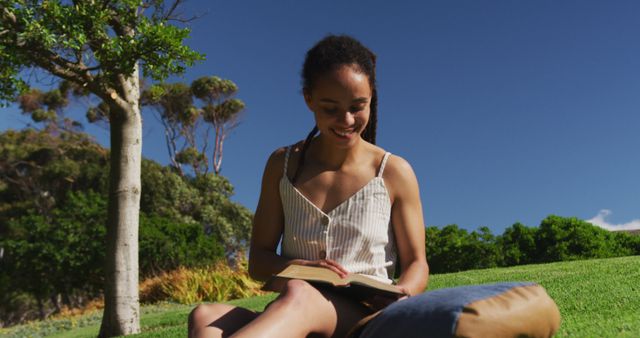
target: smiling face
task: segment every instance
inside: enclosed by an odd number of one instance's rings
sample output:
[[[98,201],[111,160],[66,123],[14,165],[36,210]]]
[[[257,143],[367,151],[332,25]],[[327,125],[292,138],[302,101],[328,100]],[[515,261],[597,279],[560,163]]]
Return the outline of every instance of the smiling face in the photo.
[[[323,140],[340,147],[351,147],[358,143],[361,139],[360,135],[364,130],[368,122],[370,113],[370,105],[372,93],[368,76],[360,71],[354,65],[344,65],[319,77],[311,88],[304,93],[305,100],[310,110],[314,112],[316,124],[321,134],[320,136]]]

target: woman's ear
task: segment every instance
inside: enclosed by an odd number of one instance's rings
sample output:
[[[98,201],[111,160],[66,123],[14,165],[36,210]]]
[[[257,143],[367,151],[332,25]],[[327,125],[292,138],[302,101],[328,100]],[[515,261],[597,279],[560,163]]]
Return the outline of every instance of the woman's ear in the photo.
[[[307,106],[310,110],[313,110],[312,107],[311,95],[310,94],[307,90],[303,90],[303,95],[305,102]]]

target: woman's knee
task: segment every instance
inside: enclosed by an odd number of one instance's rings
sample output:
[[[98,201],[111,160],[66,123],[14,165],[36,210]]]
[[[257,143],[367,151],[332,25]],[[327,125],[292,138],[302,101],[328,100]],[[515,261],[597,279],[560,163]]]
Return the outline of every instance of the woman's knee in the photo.
[[[259,316],[256,312],[246,309],[225,304],[216,303],[214,304],[202,304],[195,307],[188,316],[188,325],[189,337],[197,337],[201,336],[206,337],[225,337],[230,335]]]
[[[307,282],[302,280],[294,280],[288,280],[285,287],[279,297],[278,302],[282,305],[293,308],[297,311],[303,311],[309,308],[317,308],[320,303],[327,301],[320,291]]]
[[[293,279],[288,281],[287,282],[284,291],[282,294],[286,297],[293,298],[299,298],[316,297],[321,296],[321,293],[314,287],[311,284],[303,280]]]
[[[199,327],[208,325],[228,312],[232,307],[228,305],[215,303],[216,304],[201,304],[196,306],[190,313],[188,318],[189,322],[189,328]]]

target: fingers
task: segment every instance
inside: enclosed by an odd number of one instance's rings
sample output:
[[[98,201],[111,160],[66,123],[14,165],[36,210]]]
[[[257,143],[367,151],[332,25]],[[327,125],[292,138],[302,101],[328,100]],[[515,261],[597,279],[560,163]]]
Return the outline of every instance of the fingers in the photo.
[[[334,260],[326,259],[322,259],[316,260],[311,261],[307,260],[296,260],[291,263],[303,265],[312,266],[322,267],[330,270],[337,274],[341,278],[346,278],[349,273],[345,268]]]
[[[322,267],[330,270],[337,274],[340,278],[345,278],[348,274],[348,272],[340,265],[336,262],[331,260],[325,259],[321,259],[323,260],[308,261],[310,262],[306,265],[317,266]]]
[[[404,286],[400,285],[396,285],[396,286],[405,296],[400,299],[408,298],[411,294],[408,288]]]
[[[397,299],[400,300],[402,300],[410,297],[411,295],[411,294],[408,288],[404,286],[400,285],[394,285],[405,295]]]
[[[345,278],[349,273],[344,267],[335,261],[328,259],[322,259],[324,260],[319,260],[324,264],[323,266],[328,268],[337,273],[341,278]]]

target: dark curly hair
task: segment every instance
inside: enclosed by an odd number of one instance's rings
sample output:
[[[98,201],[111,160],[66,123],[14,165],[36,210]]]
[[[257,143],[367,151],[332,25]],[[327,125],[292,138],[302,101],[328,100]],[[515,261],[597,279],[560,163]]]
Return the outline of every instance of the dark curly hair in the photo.
[[[363,139],[373,144],[376,143],[377,109],[377,96],[375,67],[376,63],[376,55],[356,39],[346,35],[329,35],[320,41],[307,52],[302,71],[302,85],[304,93],[309,93],[319,77],[344,65],[353,65],[357,71],[367,75],[372,92],[370,107],[370,115],[369,120],[362,134]],[[304,163],[305,155],[311,141],[318,131],[317,125],[315,126],[306,138],[302,148],[295,173],[291,183],[294,183],[298,177]]]

